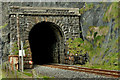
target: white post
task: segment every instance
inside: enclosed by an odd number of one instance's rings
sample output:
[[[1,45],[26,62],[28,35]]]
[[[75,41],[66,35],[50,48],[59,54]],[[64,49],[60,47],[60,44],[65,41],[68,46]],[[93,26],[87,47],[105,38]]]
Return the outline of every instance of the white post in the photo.
[[[21,44],[22,56],[22,60],[21,58],[22,62],[21,66],[22,64],[22,71],[23,73],[24,66],[23,62],[24,64],[23,59],[23,42],[21,40]]]

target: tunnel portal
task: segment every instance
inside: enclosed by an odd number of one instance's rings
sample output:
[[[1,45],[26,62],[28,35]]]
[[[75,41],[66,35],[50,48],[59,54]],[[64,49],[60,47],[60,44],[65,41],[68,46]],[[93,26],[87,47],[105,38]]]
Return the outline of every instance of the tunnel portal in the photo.
[[[29,49],[30,47],[32,54],[32,59],[34,64],[44,64],[55,63],[59,63],[64,64],[65,62],[65,55],[67,51],[66,48],[67,47],[66,42],[68,39],[72,38],[72,39],[81,37],[80,36],[80,30],[81,32],[80,25],[80,17],[79,8],[74,8],[52,7],[27,7],[11,6],[10,9],[9,19],[9,23],[10,27],[8,29],[11,31],[8,31],[7,36],[5,36],[5,40],[7,38],[11,38],[4,44],[7,44],[11,47],[9,49],[7,46],[3,49],[5,52],[3,53],[7,53],[6,50],[11,51],[11,48],[14,45],[12,44],[18,41],[18,45],[20,49],[20,41],[23,41],[23,44],[27,44],[28,39],[31,46],[27,45],[27,49]],[[12,33],[8,34],[10,33],[9,32],[14,32]]]
[[[36,64],[45,64],[56,63],[60,63],[60,49],[59,45],[61,41],[60,41],[62,37],[62,34],[57,25],[51,22],[43,22],[39,23],[35,25],[34,26],[29,33],[29,41],[32,54],[33,63]]]

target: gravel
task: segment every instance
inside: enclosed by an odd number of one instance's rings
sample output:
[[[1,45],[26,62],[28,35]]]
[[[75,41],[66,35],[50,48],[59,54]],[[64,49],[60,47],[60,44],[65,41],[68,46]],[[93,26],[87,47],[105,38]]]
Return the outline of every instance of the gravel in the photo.
[[[41,74],[46,76],[58,78],[108,78],[105,76],[97,75],[95,74],[82,72],[74,71],[67,70],[55,68],[46,67],[38,65],[35,67],[34,68],[34,69],[37,74]]]

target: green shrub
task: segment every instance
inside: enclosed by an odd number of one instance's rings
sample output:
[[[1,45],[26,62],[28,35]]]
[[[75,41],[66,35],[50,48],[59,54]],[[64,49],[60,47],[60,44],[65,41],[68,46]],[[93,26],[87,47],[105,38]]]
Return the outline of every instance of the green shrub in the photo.
[[[18,55],[19,54],[18,43],[16,42],[15,41],[12,45],[11,53],[14,55]]]

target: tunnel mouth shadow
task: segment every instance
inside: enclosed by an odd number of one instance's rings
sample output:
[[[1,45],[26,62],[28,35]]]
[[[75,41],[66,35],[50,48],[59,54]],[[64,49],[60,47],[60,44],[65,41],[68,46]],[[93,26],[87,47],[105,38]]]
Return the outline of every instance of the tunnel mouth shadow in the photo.
[[[36,26],[35,24],[29,33],[29,41],[32,54],[32,59],[34,64],[40,64],[38,65],[44,64],[59,63],[60,61],[60,47],[58,46],[60,42],[60,40],[62,36],[61,34],[62,34],[58,27],[59,26],[51,22],[39,22],[41,23],[37,23]]]

